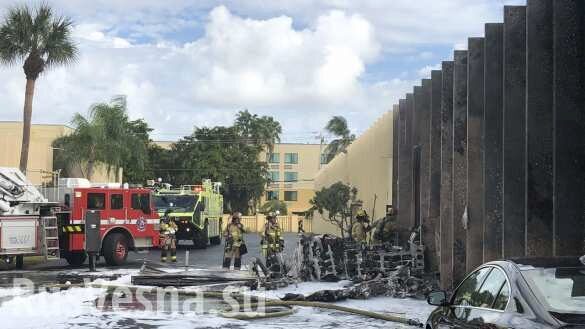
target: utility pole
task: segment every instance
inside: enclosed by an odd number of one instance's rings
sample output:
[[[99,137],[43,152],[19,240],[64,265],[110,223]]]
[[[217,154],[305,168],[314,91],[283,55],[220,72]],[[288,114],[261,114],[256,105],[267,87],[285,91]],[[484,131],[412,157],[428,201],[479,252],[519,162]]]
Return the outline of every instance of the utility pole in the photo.
[[[321,131],[317,132],[312,132],[319,135],[315,136],[315,139],[318,139],[320,142],[319,154],[318,161],[318,169],[320,170],[322,167],[323,148],[323,146],[325,142],[325,137]]]

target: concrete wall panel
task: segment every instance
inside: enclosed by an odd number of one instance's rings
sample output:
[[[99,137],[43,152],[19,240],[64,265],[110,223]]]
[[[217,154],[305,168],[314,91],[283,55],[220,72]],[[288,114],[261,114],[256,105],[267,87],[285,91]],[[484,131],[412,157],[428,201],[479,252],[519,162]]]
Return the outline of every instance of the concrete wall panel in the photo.
[[[553,34],[552,14],[553,10],[552,0],[527,0],[527,88],[526,92],[527,108],[526,121],[527,135],[527,171],[526,175],[527,183],[527,219],[526,223],[527,255],[547,256],[553,254],[553,232],[554,228],[553,199],[553,147],[554,143],[553,128],[554,121],[553,108]]]
[[[554,44],[554,92],[553,96],[555,124],[554,129],[555,134],[554,185],[555,198],[554,205],[554,243],[553,254],[561,256],[582,255],[585,251],[585,96],[585,0],[557,0],[553,2]]]
[[[485,24],[485,51],[484,124],[483,128],[484,134],[484,182],[485,186],[484,195],[484,220],[483,239],[484,243],[483,254],[484,262],[502,258],[503,254],[503,215],[502,211],[503,191],[503,114],[503,24]]]
[[[526,229],[526,97],[526,6],[507,6],[504,11],[504,87],[503,92],[504,98],[503,121],[503,175],[504,179],[503,186],[503,218],[504,222],[503,241],[503,257],[517,257],[525,255],[526,247],[525,239]]]
[[[444,61],[442,65],[441,106],[441,166],[440,205],[440,273],[441,289],[450,290],[453,286],[453,178],[453,61]]]
[[[470,38],[468,44],[468,69],[467,140],[468,175],[467,188],[467,204],[468,214],[467,219],[466,270],[470,271],[479,265],[483,263],[484,187],[484,141],[483,132],[484,98],[484,38]]]
[[[452,248],[453,254],[453,278],[454,282],[458,282],[463,279],[466,273],[466,232],[463,219],[466,208],[467,198],[467,51],[455,51],[454,56],[453,93],[453,244]]]

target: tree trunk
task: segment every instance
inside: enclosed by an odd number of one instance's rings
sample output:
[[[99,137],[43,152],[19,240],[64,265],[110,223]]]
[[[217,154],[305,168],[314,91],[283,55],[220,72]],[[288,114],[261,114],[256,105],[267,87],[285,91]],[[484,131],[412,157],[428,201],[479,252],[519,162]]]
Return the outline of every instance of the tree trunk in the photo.
[[[92,179],[94,168],[94,164],[95,164],[94,160],[89,160],[87,163],[86,175],[87,177],[85,178],[91,181]]]
[[[25,96],[23,123],[23,130],[21,151],[20,158],[20,169],[25,175],[27,174],[28,158],[30,142],[31,125],[32,113],[32,105],[34,93],[35,84],[35,80],[31,79],[27,79],[26,85]]]

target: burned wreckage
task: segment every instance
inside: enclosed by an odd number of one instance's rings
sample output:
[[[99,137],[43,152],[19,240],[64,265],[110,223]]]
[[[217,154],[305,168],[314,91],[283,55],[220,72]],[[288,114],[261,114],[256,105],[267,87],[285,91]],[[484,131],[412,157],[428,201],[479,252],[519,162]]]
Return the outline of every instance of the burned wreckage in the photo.
[[[267,289],[276,289],[294,282],[305,281],[335,281],[348,280],[353,282],[347,289],[336,291],[324,291],[308,297],[296,296],[287,296],[293,299],[298,298],[312,300],[330,301],[348,298],[364,298],[383,295],[397,297],[411,297],[422,298],[436,286],[435,280],[426,276],[424,272],[424,247],[420,241],[419,236],[415,231],[405,244],[393,243],[386,243],[369,245],[357,243],[350,239],[345,239],[331,235],[299,234],[300,238],[296,249],[292,255],[280,258],[278,263],[273,263],[271,267],[267,268],[258,260],[254,260],[250,268],[259,276],[259,285]]]

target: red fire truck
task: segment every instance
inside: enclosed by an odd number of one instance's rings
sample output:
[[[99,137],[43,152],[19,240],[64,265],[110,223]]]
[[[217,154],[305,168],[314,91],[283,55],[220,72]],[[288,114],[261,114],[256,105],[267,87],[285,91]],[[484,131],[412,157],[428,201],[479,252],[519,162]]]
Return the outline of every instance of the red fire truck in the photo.
[[[17,168],[0,168],[0,257],[8,261],[16,260],[17,267],[22,267],[23,256],[41,255],[49,259],[65,258],[71,265],[80,265],[86,260],[85,243],[85,215],[87,211],[100,212],[99,234],[102,241],[99,256],[103,256],[107,264],[116,266],[124,263],[129,251],[159,247],[159,217],[154,207],[151,189],[106,186],[93,188],[87,180],[79,180],[82,184],[68,184],[71,182],[59,182],[59,187],[38,191]]]
[[[118,266],[124,264],[129,250],[141,250],[159,246],[159,237],[160,219],[154,207],[151,189],[140,188],[78,187],[69,189],[65,189],[62,195],[62,209],[56,214],[60,228],[59,241],[59,246],[61,257],[66,259],[69,264],[76,265],[82,264],[86,260],[85,245],[85,232],[84,217],[87,210],[100,211],[100,234],[102,245],[100,254],[105,260],[108,265]]]

